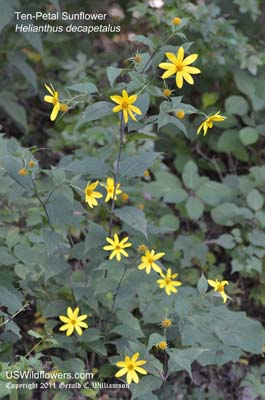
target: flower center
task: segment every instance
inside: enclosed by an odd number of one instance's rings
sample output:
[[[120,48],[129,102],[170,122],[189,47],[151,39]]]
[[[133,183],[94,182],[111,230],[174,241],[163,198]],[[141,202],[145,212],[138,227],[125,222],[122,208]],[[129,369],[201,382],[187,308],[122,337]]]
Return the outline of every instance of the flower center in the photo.
[[[183,70],[183,64],[182,63],[178,63],[177,65],[176,63],[176,71],[179,72]]]
[[[58,97],[58,92],[55,92],[53,96],[53,105],[57,104],[59,100]]]
[[[224,285],[220,284],[217,286],[217,291],[219,292],[223,292],[224,290]]]
[[[168,327],[172,326],[171,325],[171,321],[169,320],[165,320],[163,321],[162,322],[162,326],[167,328]]]
[[[139,55],[135,55],[134,60],[136,63],[140,63],[142,59],[143,58]]]
[[[122,104],[121,104],[123,109],[127,109],[128,107],[128,103],[125,101],[124,100]]]
[[[120,250],[121,248],[119,244],[115,246],[115,250]]]
[[[74,319],[72,319],[71,322],[72,325],[76,325],[76,322],[78,322]]]
[[[170,278],[166,278],[165,281],[166,284],[170,284],[171,283],[171,279]]]
[[[87,189],[86,192],[87,196],[90,196],[92,194],[92,190],[91,189]]]
[[[147,262],[150,264],[152,264],[154,261],[153,257],[149,256],[151,257],[148,257]]]
[[[132,370],[134,369],[134,365],[132,364],[128,364],[127,369],[131,371]]]

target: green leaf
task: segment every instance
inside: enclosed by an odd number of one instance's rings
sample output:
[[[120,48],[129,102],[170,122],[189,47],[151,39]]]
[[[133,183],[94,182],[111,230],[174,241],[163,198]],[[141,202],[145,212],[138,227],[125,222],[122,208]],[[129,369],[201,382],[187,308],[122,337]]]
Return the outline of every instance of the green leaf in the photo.
[[[6,113],[13,119],[15,123],[26,131],[28,130],[27,120],[26,113],[24,107],[23,107],[17,103],[16,99],[12,94],[5,92],[0,92],[0,108],[3,108]]]
[[[43,55],[44,53],[41,37],[39,33],[37,32],[21,32],[22,36],[29,42],[31,46],[37,50],[37,51]]]
[[[264,96],[264,85],[261,79],[252,77],[250,74],[245,71],[239,70],[237,70],[234,74],[234,79],[237,87],[239,91],[240,91],[246,95],[251,99],[252,105],[255,111],[258,111],[263,109],[265,105]]]
[[[81,214],[75,215],[75,208],[70,200],[64,196],[60,194],[51,197],[47,205],[47,210],[51,224],[55,227],[66,228],[72,226],[78,227],[83,218]],[[79,203],[75,203],[76,207],[80,204]]]
[[[37,332],[33,330],[28,330],[27,333],[28,334],[37,339],[42,339],[42,335]]]
[[[177,349],[173,349],[168,348],[167,352],[170,358],[169,361],[169,366],[168,366],[170,373],[175,372],[183,370],[187,371],[192,378],[191,368],[191,364],[204,352],[208,350],[207,349],[193,348],[181,350]]]
[[[166,341],[166,338],[163,336],[159,334],[155,333],[154,333],[152,334],[151,334],[148,341],[148,345],[147,349],[150,350],[151,350],[153,346],[155,346],[162,341]]]
[[[259,139],[259,135],[257,130],[251,127],[247,127],[243,128],[239,131],[239,135],[240,139],[245,146],[256,143],[258,140]]]
[[[5,287],[4,286],[0,286],[0,302],[1,306],[6,307],[7,307],[9,313],[12,314],[17,313],[15,312],[22,308],[22,304],[19,298],[12,292]]]
[[[247,202],[250,208],[254,210],[255,211],[259,211],[262,207],[264,203],[264,198],[261,194],[257,189],[253,189],[248,193],[247,198]]]
[[[186,200],[188,196],[187,192],[183,189],[179,188],[172,188],[169,192],[165,194],[164,199],[165,202],[170,203],[178,204],[181,203]]]
[[[182,174],[182,178],[183,182],[187,188],[191,189],[195,189],[197,187],[199,179],[198,170],[198,168],[194,161],[190,160],[185,165]]]
[[[202,102],[203,108],[207,108],[207,107],[215,105],[220,96],[218,92],[206,92],[202,94]]]
[[[82,83],[77,83],[70,86],[67,86],[68,89],[81,93],[95,93],[98,91],[96,86],[94,83],[88,82],[84,82]]]
[[[145,170],[149,168],[153,165],[154,161],[158,156],[161,153],[153,152],[146,152],[135,156],[127,157],[125,160],[121,161],[120,166],[121,176],[126,178],[139,177],[143,176]]]
[[[115,215],[119,217],[122,221],[131,227],[140,232],[147,238],[147,234],[146,230],[147,224],[144,212],[139,209],[136,207],[129,206],[125,206],[125,207],[118,209],[115,210]]]
[[[123,71],[123,69],[114,67],[113,66],[109,66],[106,71],[107,73],[108,79],[111,86],[113,89],[113,85],[115,81],[120,75]]]
[[[165,214],[167,215],[163,215],[160,219],[159,226],[162,227],[166,228],[170,228],[171,232],[173,230],[175,231],[179,229],[180,223],[179,219],[174,215],[170,214]]]
[[[40,254],[43,249],[43,246],[39,244],[36,244],[32,247],[27,244],[24,244],[20,243],[15,246],[14,250],[14,254],[20,261],[26,265],[28,264],[31,265],[38,264],[40,260]]]
[[[158,400],[158,397],[152,395],[152,391],[159,389],[162,384],[162,379],[158,377],[147,375],[148,376],[144,376],[140,375],[142,376],[138,384],[134,384],[130,385],[130,391],[132,392],[132,396],[131,400],[142,400],[146,399],[153,400]]]
[[[211,206],[216,206],[221,203],[231,200],[232,200],[233,196],[233,192],[231,188],[226,185],[225,184],[213,181],[208,181],[199,187],[199,188],[196,192],[196,196],[200,198],[203,202]]]
[[[168,124],[172,124],[174,125],[183,132],[187,137],[187,133],[185,125],[176,117],[170,115],[162,111],[159,115],[158,118],[158,129]]]
[[[213,242],[216,243],[222,247],[226,249],[230,249],[234,248],[236,244],[235,243],[234,238],[235,237],[229,234],[222,234],[218,239]]]
[[[230,226],[234,225],[235,221],[240,221],[244,222],[245,219],[249,219],[250,221],[253,217],[253,213],[247,208],[241,207],[239,207],[233,203],[224,203],[211,210],[211,215],[215,223],[219,224],[220,225]]]
[[[91,221],[90,221],[87,232],[85,242],[85,248],[88,253],[91,249],[95,248],[102,247],[106,240],[107,234],[105,230],[102,226]]]
[[[147,37],[143,35],[137,35],[134,37],[134,41],[136,41],[144,44],[151,48],[154,48],[155,47],[152,41],[152,40]]]
[[[133,142],[131,141],[144,140],[156,140],[160,139],[156,136],[152,134],[138,133],[134,134],[130,134],[130,135],[127,139],[126,143]]]
[[[36,73],[24,59],[23,57],[17,54],[12,54],[9,58],[10,61],[12,65],[16,67],[25,78],[28,82],[29,84],[33,86],[36,92],[38,88],[37,82]]]
[[[14,1],[10,0],[8,2],[5,0],[0,0],[0,7],[1,11],[0,16],[0,33],[4,27],[10,23],[14,16]]]
[[[229,96],[225,101],[225,106],[226,110],[229,115],[234,114],[242,116],[246,114],[248,111],[249,107],[247,102],[242,96],[232,95],[233,96]]]
[[[202,202],[197,198],[193,197],[189,197],[186,203],[186,209],[188,214],[190,218],[195,220],[199,219],[202,215],[204,210],[204,206]]]
[[[225,308],[219,308],[218,316],[212,323],[214,327],[214,331],[221,341],[227,345],[240,347],[245,351],[256,354],[261,354],[265,339],[265,332],[260,322],[247,317],[245,312],[233,312]]]
[[[208,283],[206,278],[205,277],[203,273],[202,273],[201,277],[198,282],[197,285],[197,289],[200,295],[203,296],[204,296],[207,291],[208,287]]]
[[[1,379],[0,380],[0,399],[6,398],[6,396],[10,394],[11,390],[12,389],[7,388],[6,384],[7,382]]]
[[[105,117],[111,114],[112,114],[113,104],[109,102],[105,101],[100,101],[98,102],[93,104],[87,107],[84,111],[82,116],[77,124],[77,129],[88,122],[94,121]]]
[[[73,160],[60,167],[67,171],[70,171],[79,174],[85,175],[89,178],[104,178],[107,176],[109,169],[105,162],[99,158],[86,156],[88,157],[85,157],[80,160]]]
[[[54,317],[58,318],[59,315],[62,315],[67,316],[67,307],[69,306],[68,302],[66,302],[62,300],[57,300],[53,301],[50,301],[44,308],[42,314],[43,317],[47,318]]]
[[[10,254],[7,248],[1,246],[0,249],[0,254],[1,264],[6,266],[10,265],[15,264],[16,260],[14,256]]]
[[[4,158],[4,168],[5,166],[7,172],[11,177],[14,181],[26,190],[30,191],[33,187],[33,185],[31,179],[29,175],[23,176],[19,175],[18,171],[23,167],[22,163],[17,160],[16,158],[12,157],[8,157]]]
[[[238,134],[236,130],[227,130],[226,131],[222,133],[217,142],[217,147],[218,151],[226,152],[227,153],[232,153],[230,152],[235,151],[240,147],[242,147],[242,144],[238,136]]]
[[[81,338],[85,340],[83,341],[92,342],[100,339],[101,334],[99,330],[94,328],[90,328],[89,326],[89,329],[85,329]]]
[[[60,255],[56,257],[53,254],[52,256],[48,256],[45,260],[45,262],[43,262],[45,271],[45,277],[46,283],[51,278],[57,276],[61,274],[66,274],[69,269],[70,269],[70,265],[66,262],[62,256]]]
[[[45,245],[46,245],[48,255],[50,255],[54,253],[56,251],[58,251],[59,247],[63,242],[63,239],[61,235],[48,229],[44,228],[42,231],[42,233]]]

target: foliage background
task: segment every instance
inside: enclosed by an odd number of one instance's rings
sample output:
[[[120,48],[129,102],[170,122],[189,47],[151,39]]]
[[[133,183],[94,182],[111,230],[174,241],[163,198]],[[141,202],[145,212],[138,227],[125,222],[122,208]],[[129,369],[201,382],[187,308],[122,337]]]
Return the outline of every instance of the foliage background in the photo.
[[[265,287],[264,273],[265,233],[264,189],[265,185],[264,150],[265,121],[264,78],[264,4],[259,0],[166,1],[163,8],[152,7],[156,2],[100,1],[100,9],[113,14],[112,21],[122,26],[121,34],[65,34],[27,35],[14,33],[13,10],[30,11],[60,9],[76,12],[84,9],[84,1],[65,1],[37,2],[29,1],[0,1],[1,82],[0,105],[1,118],[0,177],[1,204],[0,245],[0,316],[4,321],[28,303],[25,310],[0,329],[1,380],[0,395],[15,398],[15,393],[6,391],[4,373],[7,368],[42,368],[43,364],[62,371],[96,369],[98,380],[113,382],[116,361],[127,351],[141,351],[148,359],[151,376],[142,378],[142,384],[132,387],[133,398],[163,399],[159,372],[163,369],[163,355],[156,353],[151,347],[162,332],[158,325],[166,314],[171,315],[175,325],[167,333],[172,350],[166,399],[264,399],[265,380],[261,354],[265,335],[260,325],[264,323]],[[147,116],[162,114],[161,108],[163,84],[155,67],[164,55],[157,53],[153,60],[155,80],[146,87],[141,105],[149,112],[143,121],[131,126],[124,149],[120,179],[123,190],[130,196],[127,204],[118,201],[120,214],[116,216],[115,230],[128,232],[135,248],[142,242],[166,252],[165,263],[179,273],[183,286],[175,297],[157,293],[154,280],[131,267],[132,261],[118,265],[107,261],[102,249],[108,229],[108,210],[103,207],[89,210],[82,195],[74,187],[84,188],[89,179],[103,180],[112,175],[119,143],[118,118],[109,112],[97,117],[89,108],[96,100],[108,101],[109,95],[120,90],[122,79],[128,79],[124,70],[116,81],[108,67],[131,69],[128,60],[137,50],[145,57],[157,46],[175,16],[191,19],[170,44],[174,46],[193,42],[192,50],[199,53],[199,66],[202,71],[194,86],[186,86],[174,96],[184,95],[184,102],[210,114],[220,109],[229,118],[205,137],[197,137],[196,130],[202,117],[192,113],[183,120],[187,135],[177,119],[158,128]],[[43,101],[43,83],[52,81],[65,98],[78,94],[69,88],[79,82],[96,84],[97,90],[88,90],[78,103],[54,124],[50,122],[48,106]],[[65,338],[58,330],[58,315],[64,313],[68,304],[78,304],[89,316],[89,327],[79,342],[75,337]],[[202,273],[210,279],[224,278],[230,281],[228,292],[232,299],[227,308],[216,298],[204,298],[205,288],[200,278]],[[29,177],[20,177],[16,171],[33,157],[37,163],[34,172],[39,197],[47,202],[51,228]],[[38,398],[103,398],[104,392],[66,391],[37,394]],[[139,207],[144,208],[137,226],[122,207]],[[117,296],[115,311],[111,311],[118,282],[127,266],[129,271]],[[139,90],[145,83],[136,75],[130,77],[132,90]],[[109,393],[114,398],[129,398],[128,391]],[[134,41],[132,35],[145,35],[149,40]],[[99,10],[98,1],[89,3],[89,10]],[[21,398],[34,398],[32,393],[24,391]],[[106,266],[109,272],[108,280],[103,280]],[[149,177],[142,176],[147,168],[151,172]],[[135,265],[141,257],[135,252]],[[189,376],[192,362],[193,381]]]

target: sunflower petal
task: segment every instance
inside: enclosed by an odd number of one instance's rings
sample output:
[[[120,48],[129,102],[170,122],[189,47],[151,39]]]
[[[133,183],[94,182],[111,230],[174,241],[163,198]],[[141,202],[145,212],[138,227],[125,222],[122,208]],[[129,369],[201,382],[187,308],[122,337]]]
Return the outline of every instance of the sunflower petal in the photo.
[[[118,104],[122,104],[123,102],[123,98],[121,96],[117,95],[112,95],[114,96],[110,96],[110,99],[114,102]]]
[[[166,52],[166,57],[174,64],[175,64],[179,61],[178,60],[175,54],[171,52]]]
[[[134,112],[139,115],[143,115],[142,114],[141,110],[137,107],[132,105],[130,105],[130,109]]]
[[[52,112],[50,116],[50,120],[53,121],[55,120],[58,114],[60,106],[59,102],[56,102],[54,106]]]
[[[183,72],[183,77],[186,82],[192,85],[194,84],[194,80],[190,74],[184,71]]]
[[[176,68],[174,67],[167,70],[167,71],[163,73],[162,78],[163,79],[164,79],[168,78],[176,73]]]
[[[48,103],[53,103],[53,97],[48,95],[45,95],[44,97],[44,101]]]
[[[54,93],[50,87],[46,84],[44,84],[45,87],[48,92],[53,96],[54,96]]]
[[[122,368],[122,369],[118,371],[115,375],[115,377],[120,377],[124,375],[128,372],[127,368]],[[116,366],[118,364],[117,362]]]
[[[120,105],[116,105],[118,106],[113,107],[112,111],[114,112],[118,112],[122,110],[122,106]]]
[[[179,89],[181,89],[183,85],[183,76],[181,72],[177,72],[176,77],[176,84]]]
[[[177,55],[177,61],[178,63],[182,63],[183,62],[184,54],[184,49],[181,45],[181,47],[179,47]]]
[[[183,61],[183,65],[186,66],[191,64],[198,58],[198,54],[194,54],[196,53],[192,54],[186,57]]]

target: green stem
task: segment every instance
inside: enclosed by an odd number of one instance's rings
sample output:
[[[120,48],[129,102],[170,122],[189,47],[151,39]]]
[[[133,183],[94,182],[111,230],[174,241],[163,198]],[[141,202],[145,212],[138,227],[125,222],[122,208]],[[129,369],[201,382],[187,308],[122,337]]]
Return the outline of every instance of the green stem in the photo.
[[[109,228],[109,237],[113,236],[112,235],[113,217],[113,216],[115,208],[115,203],[116,191],[119,178],[119,173],[120,161],[123,144],[124,139],[125,127],[123,116],[121,113],[120,134],[119,149],[115,168],[114,185],[114,190],[111,207],[110,213]],[[105,271],[104,278],[107,278],[107,268]]]
[[[24,311],[29,305],[29,303],[25,303],[19,310],[7,319],[1,324],[0,323],[0,328],[4,326],[14,319],[17,315]]]
[[[49,225],[52,231],[54,231],[54,228],[50,220],[50,218],[45,204],[41,198],[37,190],[36,184],[34,180],[31,175],[31,177],[34,189],[34,193],[36,197],[41,205],[44,211]]]

